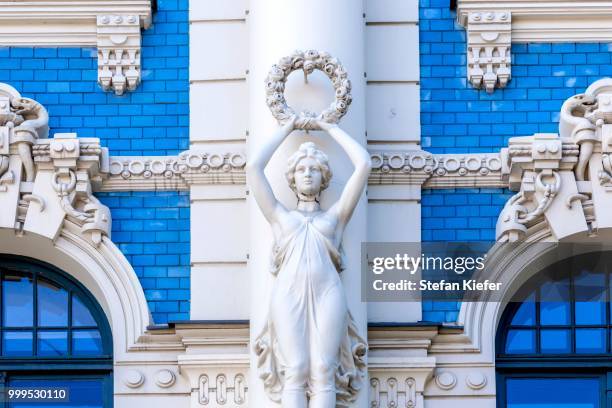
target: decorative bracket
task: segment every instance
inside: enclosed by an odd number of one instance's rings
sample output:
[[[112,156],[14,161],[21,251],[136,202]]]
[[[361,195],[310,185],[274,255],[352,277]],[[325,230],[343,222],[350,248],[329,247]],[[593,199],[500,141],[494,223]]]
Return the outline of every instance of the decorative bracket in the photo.
[[[516,241],[523,238],[529,227],[545,218],[556,231],[558,238],[567,232],[563,229],[551,224],[560,217],[573,221],[573,217],[580,221],[574,224],[586,227],[585,216],[582,205],[575,208],[557,205],[553,208],[555,201],[565,202],[579,193],[573,171],[574,167],[578,161],[579,146],[569,139],[562,139],[556,134],[536,134],[532,136],[511,138],[508,148],[503,149],[501,154],[505,162],[502,168],[502,176],[508,183],[509,188],[518,192],[507,202],[498,219],[496,237],[499,242]],[[561,194],[560,200],[555,198]]]
[[[122,95],[126,89],[132,91],[136,89],[141,80],[141,46],[140,19],[139,15],[102,15],[97,17],[98,74],[98,82],[105,91],[113,90],[117,95]]]
[[[511,13],[504,11],[496,12],[470,12],[468,16],[467,33],[467,49],[468,79],[475,88],[484,88],[488,93],[492,93],[496,87],[505,88],[511,77],[511,40],[512,34]]]
[[[111,217],[110,210],[99,201],[92,193],[91,176],[98,176],[100,169],[102,150],[99,146],[82,144],[74,132],[67,134],[56,134],[54,139],[49,140],[49,158],[52,163],[54,170],[53,176],[51,180],[53,188],[59,197],[61,206],[69,219],[81,227],[82,233],[90,238],[93,244],[100,245],[103,236],[110,236],[111,224]],[[45,156],[38,156],[39,159]]]

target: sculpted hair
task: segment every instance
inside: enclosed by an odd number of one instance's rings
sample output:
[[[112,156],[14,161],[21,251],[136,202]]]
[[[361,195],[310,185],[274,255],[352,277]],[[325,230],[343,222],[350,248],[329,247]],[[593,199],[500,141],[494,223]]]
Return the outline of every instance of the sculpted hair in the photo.
[[[295,170],[300,160],[307,157],[315,159],[320,166],[322,177],[321,191],[325,190],[328,187],[332,177],[332,172],[329,166],[329,161],[327,155],[319,149],[315,143],[311,142],[306,142],[301,144],[297,151],[288,159],[288,167],[285,175],[291,189],[297,194],[297,189],[295,183]]]

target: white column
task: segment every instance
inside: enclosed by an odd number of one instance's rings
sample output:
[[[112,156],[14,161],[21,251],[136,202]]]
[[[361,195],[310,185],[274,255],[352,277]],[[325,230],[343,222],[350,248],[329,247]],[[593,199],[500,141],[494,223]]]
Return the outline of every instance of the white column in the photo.
[[[249,130],[247,151],[268,137],[278,127],[265,103],[264,80],[271,66],[297,49],[325,51],[340,59],[347,70],[353,86],[353,101],[348,114],[339,125],[356,139],[365,144],[364,6],[361,0],[251,0],[248,21],[250,47],[249,64]],[[266,317],[271,279],[269,264],[272,239],[270,228],[254,202],[249,197],[249,226],[250,242],[248,267],[251,283],[251,339],[258,335]],[[282,147],[269,164],[267,174],[278,198],[291,208],[295,207],[295,197],[284,180],[287,158],[306,139],[315,140],[328,155],[334,175],[331,185],[323,195],[322,208],[338,199],[341,189],[353,170],[347,157],[336,144],[319,132],[309,136],[297,131]],[[367,224],[365,199],[362,199],[346,231],[344,241],[347,268],[342,277],[352,313],[361,326],[362,335],[366,334],[367,306],[360,301],[360,245],[366,238]],[[297,109],[308,108],[314,111],[320,110],[333,100],[332,83],[322,74],[313,74],[305,86],[301,72],[296,72],[289,80],[287,94],[288,102]],[[261,380],[257,377],[256,362],[251,352],[251,372],[249,384],[249,404],[254,407],[275,406],[265,396]],[[367,384],[356,406],[367,407]]]

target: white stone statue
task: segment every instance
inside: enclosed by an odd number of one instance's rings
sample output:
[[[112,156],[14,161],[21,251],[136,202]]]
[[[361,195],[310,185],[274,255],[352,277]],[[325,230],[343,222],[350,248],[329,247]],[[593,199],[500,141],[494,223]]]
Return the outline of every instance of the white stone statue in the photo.
[[[254,345],[260,371],[268,396],[286,408],[329,408],[349,406],[355,400],[366,374],[365,355],[367,346],[365,340],[359,336],[355,322],[349,310],[339,273],[342,269],[341,244],[344,230],[366,186],[371,165],[368,153],[362,146],[337,126],[320,119],[311,118],[314,123],[307,125],[312,129],[322,129],[342,147],[354,165],[354,170],[337,202],[324,211],[319,204],[320,193],[329,185],[332,175],[326,155],[312,142],[303,143],[289,159],[286,178],[298,201],[297,208],[291,211],[278,201],[264,173],[264,169],[274,153],[289,134],[298,126],[294,115],[250,159],[247,169],[251,191],[263,214],[272,226],[275,241],[272,257],[272,272],[275,276],[271,294],[267,324]]]

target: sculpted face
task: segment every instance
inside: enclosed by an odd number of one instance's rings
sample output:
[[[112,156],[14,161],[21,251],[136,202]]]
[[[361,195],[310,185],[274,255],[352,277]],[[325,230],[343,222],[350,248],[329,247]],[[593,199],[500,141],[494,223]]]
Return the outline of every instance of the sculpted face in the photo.
[[[305,157],[298,162],[296,166],[294,175],[297,192],[305,196],[315,196],[320,193],[322,184],[322,172],[319,163],[313,157]]]

